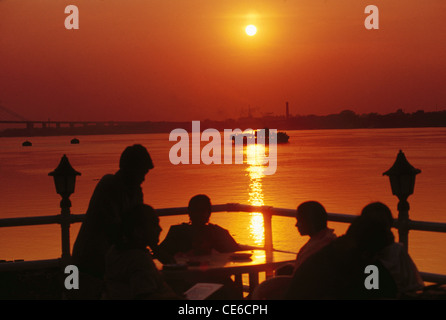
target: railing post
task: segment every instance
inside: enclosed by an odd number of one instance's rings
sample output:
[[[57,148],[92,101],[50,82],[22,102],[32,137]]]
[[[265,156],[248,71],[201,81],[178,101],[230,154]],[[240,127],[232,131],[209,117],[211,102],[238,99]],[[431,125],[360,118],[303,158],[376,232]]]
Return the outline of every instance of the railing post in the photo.
[[[62,252],[62,260],[63,266],[68,265],[71,257],[70,250],[70,227],[71,221],[70,217],[71,213],[71,202],[68,197],[64,197],[60,203],[61,212],[60,217],[61,232]]]
[[[49,176],[53,176],[55,185],[56,191],[62,198],[60,205],[61,210],[60,219],[61,230],[62,252],[62,261],[64,267],[69,263],[71,257],[70,250],[70,235],[69,230],[71,222],[70,215],[71,202],[69,198],[72,193],[73,195],[75,188],[76,176],[80,175],[80,173],[73,169],[66,155],[64,155],[61,160],[57,168],[53,171],[49,173]]]
[[[399,242],[402,242],[406,250],[408,249],[409,216],[409,204],[407,200],[410,195],[414,193],[415,179],[417,174],[421,173],[421,170],[415,168],[408,162],[404,153],[400,150],[394,163],[390,169],[382,174],[389,177],[392,193],[398,197],[399,201],[397,209],[398,209],[398,220]]]
[[[267,253],[268,252],[272,252],[273,250],[272,226],[272,214],[271,209],[267,208],[263,210],[262,209],[262,213],[264,222],[264,247]]]
[[[249,292],[252,294],[254,290],[259,284],[259,274],[256,270],[255,272],[250,272],[249,275]]]
[[[398,221],[397,226],[398,228],[399,242],[403,243],[405,249],[408,250],[408,245],[409,223],[409,212],[410,206],[407,200],[407,198],[400,198],[399,201],[397,208],[398,210]]]

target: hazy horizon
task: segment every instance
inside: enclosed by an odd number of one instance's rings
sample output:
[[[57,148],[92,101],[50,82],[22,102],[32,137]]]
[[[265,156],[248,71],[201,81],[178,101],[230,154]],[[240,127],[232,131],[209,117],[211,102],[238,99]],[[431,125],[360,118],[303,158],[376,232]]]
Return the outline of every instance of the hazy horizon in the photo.
[[[373,2],[379,9],[380,30],[367,30],[364,26],[366,3],[361,1],[304,0],[299,2],[285,1],[206,1],[202,0],[180,1],[116,1],[80,0],[75,3],[79,9],[80,30],[67,30],[64,26],[66,4],[45,0],[37,2],[29,0],[2,0],[0,4],[0,104],[28,119],[80,120],[97,121],[110,119],[132,121],[147,119],[154,121],[189,121],[193,119],[210,119],[221,120],[246,116],[249,108],[255,117],[270,113],[281,115],[285,113],[285,101],[289,102],[290,114],[319,115],[334,114],[348,109],[360,114],[375,112],[385,114],[401,109],[409,113],[422,109],[428,112],[446,108],[446,93],[443,89],[446,78],[446,51],[444,15],[446,2],[434,0],[428,4],[410,0],[401,5],[383,0]],[[243,28],[248,24],[256,24],[258,32],[253,38],[246,35]]]
[[[196,117],[184,118],[179,120],[163,119],[151,120],[153,119],[136,119],[132,120],[120,119],[80,119],[76,120],[66,119],[30,119],[22,120],[10,114],[6,111],[0,109],[0,121],[45,122],[122,122],[180,122],[203,121],[219,122],[243,120],[251,118],[254,119],[269,119],[267,118],[275,119],[286,118],[285,107],[284,108],[283,113],[265,113],[260,115],[252,114],[250,118],[248,114],[248,109],[241,115],[231,118],[202,118]],[[397,108],[399,109],[392,110],[382,113],[372,111],[364,113],[358,113],[350,109],[345,109],[322,114],[311,113],[303,114],[289,114],[289,118],[306,117],[326,117],[334,115],[339,115],[344,112],[352,111],[358,116],[365,116],[375,114],[382,116],[399,113],[397,112],[402,111],[405,115],[414,114],[420,111],[426,113],[446,112],[446,108],[442,109],[430,110],[418,109],[414,111],[407,111],[403,108]],[[9,125],[4,123],[0,123],[0,128],[4,125]],[[0,100],[0,102],[0,108],[2,105]]]

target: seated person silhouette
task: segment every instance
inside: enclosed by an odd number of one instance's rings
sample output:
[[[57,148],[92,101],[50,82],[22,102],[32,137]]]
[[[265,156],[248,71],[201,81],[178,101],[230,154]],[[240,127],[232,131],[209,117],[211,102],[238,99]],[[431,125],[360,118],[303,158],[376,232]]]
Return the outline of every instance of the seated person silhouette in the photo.
[[[424,282],[414,262],[402,244],[394,241],[394,236],[391,230],[394,220],[390,209],[384,204],[380,202],[374,202],[363,208],[361,215],[377,221],[378,223],[382,224],[387,231],[388,237],[387,245],[379,252],[378,252],[376,257],[389,271],[394,279],[398,289],[398,294],[401,296],[408,296],[416,294],[416,292],[424,288]]]
[[[345,235],[340,236],[312,255],[297,268],[288,286],[285,290],[284,298],[292,300],[315,299],[391,299],[397,297],[397,287],[389,271],[376,258],[376,254],[382,250],[388,243],[388,232],[382,225],[375,220],[365,216],[359,216],[352,222]],[[374,265],[378,270],[378,288],[366,288],[365,281],[368,276],[365,272],[367,265]]]
[[[295,268],[297,268],[310,256],[328,244],[336,238],[334,230],[327,227],[327,213],[324,207],[319,203],[315,201],[309,201],[301,204],[297,209],[297,213],[296,217],[297,221],[296,226],[299,232],[303,236],[309,235],[310,238],[306,244],[300,249],[297,255]]]
[[[224,253],[228,253],[242,250],[241,247],[230,234],[227,230],[217,225],[209,223],[212,207],[209,197],[203,194],[199,194],[191,198],[188,205],[188,214],[191,222],[178,225],[171,226],[165,238],[158,247],[158,251],[165,252],[173,256],[184,255],[191,257],[209,255],[215,252]],[[202,282],[219,283],[225,286],[210,298],[218,300],[227,299],[239,299],[243,298],[243,292],[235,284],[230,277],[205,274],[194,277],[180,280],[176,278],[173,282],[171,279],[166,279],[176,292],[183,292],[195,284]]]
[[[190,219],[190,223],[184,223],[177,225],[171,226],[165,238],[159,246],[159,249],[174,255],[181,253],[193,256],[196,255],[206,255],[211,254],[213,250],[222,253],[227,253],[241,250],[241,246],[237,243],[227,230],[217,225],[209,223],[212,206],[209,197],[200,193],[190,199],[188,207],[188,214]]]
[[[298,206],[296,214],[296,226],[299,232],[303,236],[309,236],[310,238],[303,247],[302,246],[297,255],[296,260],[294,265],[288,265],[276,270],[276,275],[290,275],[307,259],[313,254],[317,252],[336,238],[334,230],[327,227],[327,213],[324,207],[319,202],[313,201],[307,201]]]
[[[142,205],[137,207],[123,218],[123,234],[122,239],[112,246],[106,256],[105,289],[104,298],[113,300],[116,299],[122,300],[151,299],[178,299],[180,298],[166,283],[153,262],[152,254],[147,247],[155,247],[158,242],[161,229],[159,225],[159,219],[152,207],[146,205]]]

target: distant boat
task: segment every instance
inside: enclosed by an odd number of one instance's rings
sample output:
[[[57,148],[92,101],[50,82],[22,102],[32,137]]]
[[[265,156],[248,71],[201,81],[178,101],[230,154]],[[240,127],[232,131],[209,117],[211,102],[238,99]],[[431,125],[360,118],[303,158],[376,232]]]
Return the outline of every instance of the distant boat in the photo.
[[[278,131],[277,134],[277,143],[279,144],[288,143],[290,138],[289,136],[286,132]],[[263,129],[265,130],[264,132],[266,139],[264,140],[265,142],[265,144],[269,144],[269,129],[267,128]],[[260,133],[260,131],[258,130],[254,130],[252,134],[254,136],[255,142],[256,144],[257,142],[258,133]],[[246,137],[248,135],[240,134],[232,134],[231,137],[232,141],[235,142],[235,138],[239,135],[242,135]]]
[[[290,138],[288,134],[285,132],[278,132],[277,135],[277,143],[287,143],[289,142],[289,138]]]
[[[278,131],[277,134],[277,144],[288,143],[289,141],[289,136],[286,132]],[[269,130],[268,128],[264,128],[265,143],[268,144],[269,142]],[[261,131],[257,130],[255,132],[256,139],[257,139],[258,133]]]
[[[22,144],[22,146],[26,147],[27,146],[32,146],[32,143],[31,142],[27,140],[28,141],[24,141]]]
[[[71,144],[79,144],[80,141],[78,140],[80,139],[74,138],[71,140]]]

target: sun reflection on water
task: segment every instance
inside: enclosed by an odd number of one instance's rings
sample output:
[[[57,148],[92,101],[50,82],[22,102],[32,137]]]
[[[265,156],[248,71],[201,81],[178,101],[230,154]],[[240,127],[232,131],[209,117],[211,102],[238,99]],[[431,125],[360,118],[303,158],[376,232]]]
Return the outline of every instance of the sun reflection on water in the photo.
[[[246,148],[247,160],[248,168],[246,169],[250,178],[249,189],[249,204],[257,206],[264,206],[264,201],[262,179],[265,175],[264,174],[265,166],[263,166],[266,148],[263,144],[249,144]],[[259,212],[252,212],[251,216],[249,228],[250,235],[255,245],[262,246],[264,245],[264,226],[263,215]]]

